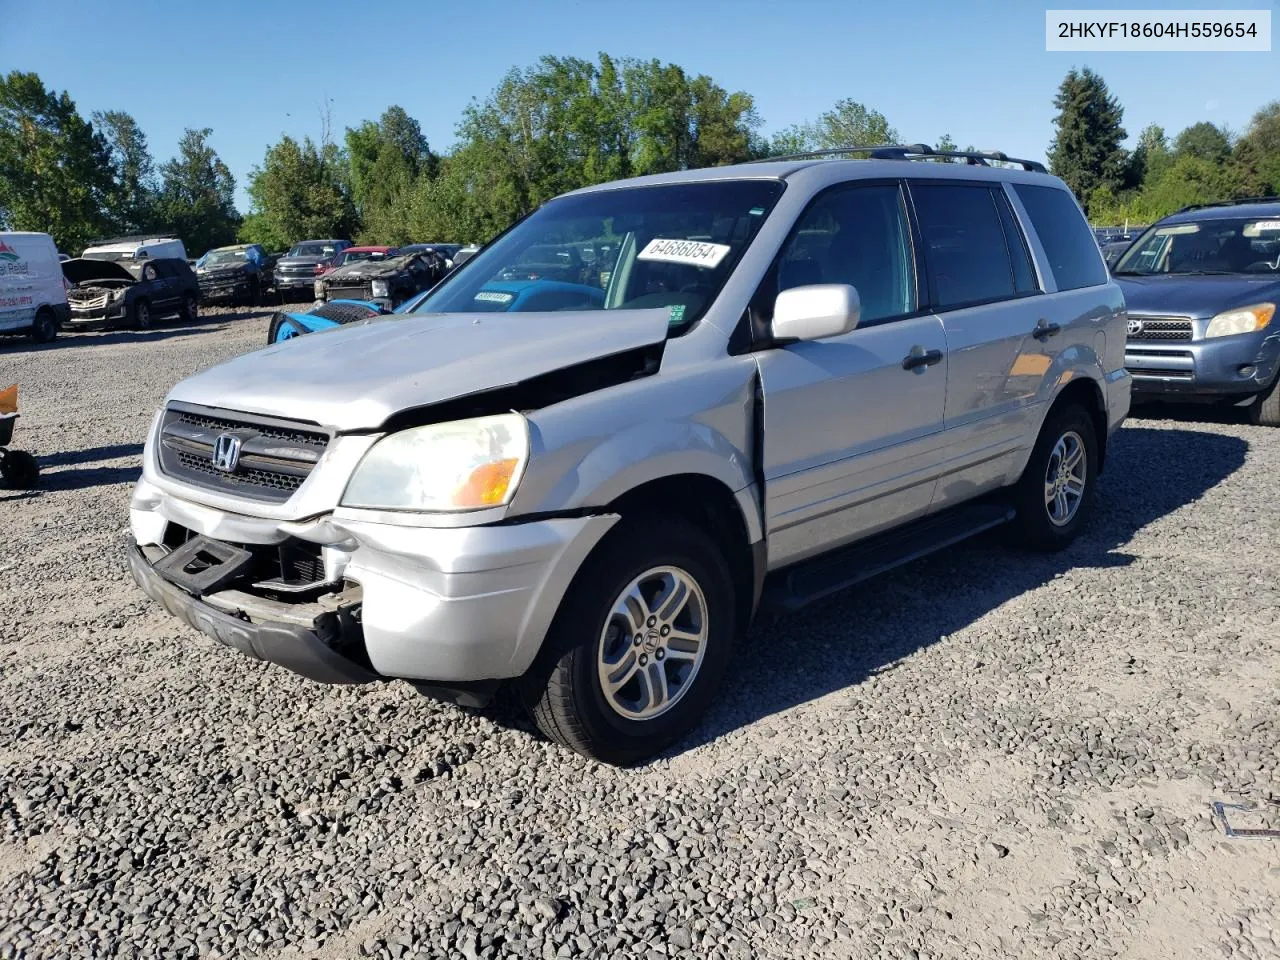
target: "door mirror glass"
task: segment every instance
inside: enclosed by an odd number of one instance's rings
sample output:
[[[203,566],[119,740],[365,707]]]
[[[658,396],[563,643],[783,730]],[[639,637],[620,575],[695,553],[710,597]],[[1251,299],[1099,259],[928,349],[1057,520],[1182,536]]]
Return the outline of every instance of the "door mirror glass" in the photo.
[[[775,301],[771,332],[774,338],[780,340],[817,340],[842,335],[855,329],[860,319],[861,309],[859,294],[852,285],[835,283],[799,286],[781,291]]]

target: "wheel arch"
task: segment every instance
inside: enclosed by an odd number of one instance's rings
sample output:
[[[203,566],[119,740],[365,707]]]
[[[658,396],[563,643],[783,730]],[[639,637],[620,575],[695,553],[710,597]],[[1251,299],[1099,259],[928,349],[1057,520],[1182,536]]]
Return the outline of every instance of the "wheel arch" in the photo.
[[[1094,428],[1098,449],[1098,474],[1102,473],[1106,460],[1108,441],[1108,420],[1106,404],[1101,385],[1091,377],[1082,376],[1073,379],[1060,389],[1046,414],[1046,421],[1057,411],[1067,406],[1076,405],[1082,407],[1089,416]]]
[[[647,480],[615,497],[605,509],[624,517],[647,512],[663,513],[677,516],[696,526],[713,539],[722,552],[732,573],[740,620],[744,628],[749,623],[758,603],[767,563],[756,491],[751,487],[735,492],[720,479],[704,473],[683,473]]]

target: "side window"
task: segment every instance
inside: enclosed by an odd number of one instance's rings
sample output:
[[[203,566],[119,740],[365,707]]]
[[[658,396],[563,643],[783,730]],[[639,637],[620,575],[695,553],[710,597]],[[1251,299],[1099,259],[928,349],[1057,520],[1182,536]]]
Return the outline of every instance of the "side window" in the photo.
[[[994,191],[986,185],[959,184],[939,182],[915,182],[910,187],[927,253],[928,264],[936,290],[937,307],[944,310],[1012,298],[1017,295],[1013,267]]]
[[[1013,212],[1007,197],[1000,191],[996,191],[994,195],[1005,234],[1006,242],[1012,265],[1016,293],[1023,294],[1038,292],[1039,288],[1026,240]]]
[[[1017,184],[1013,188],[1025,208],[1044,249],[1059,290],[1069,290],[1102,284],[1107,281],[1107,273],[1096,243],[1081,212],[1074,199],[1067,191],[1054,187]]]
[[[900,187],[894,183],[873,185],[836,187],[821,195],[802,216],[783,250],[778,266],[778,291],[809,284],[835,283],[852,284],[860,294],[862,323],[910,314],[918,308],[909,228]]]

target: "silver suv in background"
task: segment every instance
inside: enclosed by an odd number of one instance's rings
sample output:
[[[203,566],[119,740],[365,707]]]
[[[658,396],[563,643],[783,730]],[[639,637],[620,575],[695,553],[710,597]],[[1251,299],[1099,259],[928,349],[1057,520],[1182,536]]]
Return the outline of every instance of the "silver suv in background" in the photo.
[[[647,757],[690,729],[710,700],[751,618],[763,604],[790,609],[975,533],[1002,525],[1026,546],[1054,551],[1070,543],[1088,518],[1110,438],[1129,411],[1124,304],[1071,193],[1035,163],[964,153],[967,164],[909,162],[935,153],[917,145],[848,148],[872,157],[849,160],[811,156],[649,177],[588,188],[553,200],[495,240],[429,294],[414,313],[375,320],[238,357],[177,384],[154,419],[132,505],[131,571],[144,590],[173,613],[224,644],[327,683],[406,678],[425,692],[476,705],[511,680],[546,735],[589,756],[621,764]]]

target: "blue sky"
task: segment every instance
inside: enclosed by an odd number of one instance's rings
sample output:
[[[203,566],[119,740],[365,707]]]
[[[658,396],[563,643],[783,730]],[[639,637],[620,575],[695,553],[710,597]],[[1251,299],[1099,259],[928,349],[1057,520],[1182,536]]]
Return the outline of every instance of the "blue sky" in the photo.
[[[1047,53],[1044,34],[1045,8],[1131,9],[1173,6],[1121,0],[1106,5],[1051,2],[792,0],[658,0],[624,4],[609,0],[384,0],[372,2],[206,0],[198,6],[177,0],[106,3],[77,0],[0,0],[0,70],[35,71],[52,88],[68,91],[83,113],[114,108],[132,112],[146,132],[158,162],[171,155],[184,126],[213,128],[213,144],[237,178],[239,204],[247,207],[244,185],[252,167],[282,134],[318,136],[322,105],[328,100],[337,133],[398,103],[418,119],[434,149],[447,148],[465,104],[488,94],[510,67],[530,65],[542,54],[660,58],[754,95],[766,133],[817,115],[839,98],[852,97],[882,111],[908,142],[933,142],[945,132],[960,143],[1040,159],[1052,137],[1053,94],[1069,67],[1087,65],[1100,72],[1125,108],[1125,125],[1131,136],[1153,121],[1171,133],[1203,119],[1241,130],[1257,107],[1280,96],[1280,52],[1204,53]],[[1197,9],[1273,9],[1273,27],[1280,29],[1274,2],[1197,0]]]

